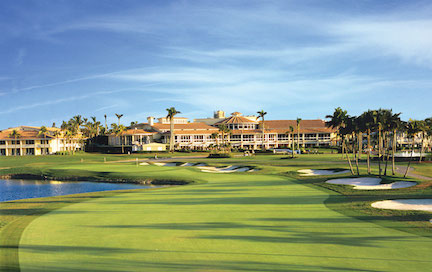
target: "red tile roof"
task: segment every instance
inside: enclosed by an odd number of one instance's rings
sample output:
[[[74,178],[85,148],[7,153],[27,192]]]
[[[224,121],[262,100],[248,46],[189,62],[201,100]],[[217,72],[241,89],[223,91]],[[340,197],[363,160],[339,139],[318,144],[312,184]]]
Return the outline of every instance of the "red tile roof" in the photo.
[[[258,123],[247,118],[240,116],[232,116],[228,118],[227,118],[224,120],[217,122],[216,125],[223,124],[232,124],[249,123]]]

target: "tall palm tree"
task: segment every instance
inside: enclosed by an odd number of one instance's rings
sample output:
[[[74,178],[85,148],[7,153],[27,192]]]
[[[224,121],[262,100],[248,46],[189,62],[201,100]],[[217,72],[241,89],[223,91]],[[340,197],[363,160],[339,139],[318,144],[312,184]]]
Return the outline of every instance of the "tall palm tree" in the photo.
[[[294,133],[292,132],[294,132],[294,128],[293,126],[289,126],[289,128],[290,130],[286,132],[286,133],[290,135],[291,143],[292,154],[292,158],[294,158],[294,141],[293,137]]]
[[[374,127],[374,111],[370,110],[368,110],[361,115],[361,119],[362,125],[365,130],[367,134],[367,148],[368,152],[367,157],[367,171],[370,176],[371,173],[371,166],[370,161],[372,149],[371,140],[371,132]]]
[[[333,114],[334,115],[327,115],[326,118],[330,118],[330,120],[326,122],[326,126],[337,130],[337,137],[340,138],[341,148],[342,158],[344,155],[344,148],[343,141],[340,131],[341,128],[345,126],[344,122],[346,119],[348,115],[346,110],[344,110],[339,107],[337,108],[336,108]]]
[[[302,120],[301,118],[297,118],[296,120],[297,128],[297,147],[299,151],[300,149],[300,135],[299,137],[300,133],[300,124]]]
[[[395,169],[396,171],[395,164],[395,156],[397,149],[397,133],[402,127],[402,122],[399,116],[400,116],[401,113],[397,113],[392,115],[389,121],[389,129],[392,133],[392,159],[392,175],[395,175]]]
[[[104,114],[105,124],[105,132],[108,132],[107,120],[107,116],[108,115]]]
[[[14,138],[14,142],[16,147],[17,143],[17,139],[22,136],[20,135],[22,134],[18,133],[20,132],[14,129],[9,135],[9,136]],[[15,152],[14,156],[16,156],[18,152],[18,149],[15,147]]]
[[[215,143],[218,150],[219,145],[218,141],[219,133],[215,132],[213,133],[212,133],[210,137],[215,140]]]
[[[427,120],[420,120],[419,122],[419,126],[420,134],[422,138],[421,143],[421,147],[420,151],[419,162],[421,162],[423,155],[425,143],[427,133],[429,129],[428,125],[426,121]]]
[[[174,117],[177,113],[178,114],[182,112],[176,110],[175,107],[166,108],[167,114],[166,118],[168,118],[170,122],[170,148],[169,146],[170,152],[174,152],[174,142],[175,138],[174,131]]]
[[[224,148],[227,147],[226,140],[225,141],[226,137],[225,136],[230,134],[231,132],[231,131],[228,126],[224,125],[226,124],[222,124],[218,126],[219,130],[220,134],[221,132],[222,140],[222,144]],[[228,150],[229,149],[225,150],[228,151]]]
[[[44,141],[45,143],[46,141],[46,136],[48,132],[47,128],[45,126],[41,126],[39,130],[38,135],[43,135]],[[46,152],[42,152],[43,156],[45,153]]]
[[[419,133],[421,131],[419,122],[416,120],[411,120],[410,118],[409,122],[406,123],[406,132],[408,136],[408,137],[412,139],[411,148],[411,155],[405,172],[404,177],[406,177],[408,173],[412,159],[414,151],[415,139],[415,135]]]
[[[265,121],[264,116],[268,113],[263,110],[257,112],[258,116],[258,118],[261,118],[262,122],[262,150],[265,150],[266,149],[264,144],[265,130]]]
[[[118,113],[114,114],[117,116],[118,120],[118,126],[120,126],[120,120],[123,116],[123,114],[116,114]]]

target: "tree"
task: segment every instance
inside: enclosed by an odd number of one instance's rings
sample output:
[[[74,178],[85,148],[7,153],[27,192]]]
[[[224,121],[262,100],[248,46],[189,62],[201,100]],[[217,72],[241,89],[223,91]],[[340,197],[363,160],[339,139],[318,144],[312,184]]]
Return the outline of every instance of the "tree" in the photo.
[[[112,124],[111,125],[112,129],[110,130],[117,136],[115,137],[119,137],[120,142],[122,150],[122,154],[124,154],[124,138],[123,134],[126,129],[123,125],[118,125],[114,123]]]
[[[107,120],[107,116],[108,115],[104,114],[105,122],[105,131],[107,134],[108,131]]]
[[[375,124],[374,119],[374,112],[371,110],[366,111],[368,112],[364,112],[361,116],[361,127],[365,129],[365,131],[367,134],[367,153],[368,151],[367,158],[367,171],[370,176],[371,173],[371,166],[370,161],[372,149],[371,140],[371,136],[372,128],[373,130]]]
[[[215,140],[215,145],[218,149],[219,145],[218,140],[219,134],[218,132],[213,132],[215,133],[212,133],[210,137]]]
[[[426,121],[427,120],[420,120],[419,123],[419,128],[421,135],[422,138],[421,143],[421,147],[420,151],[419,162],[421,162],[423,155],[425,143],[427,133],[429,129],[428,125]]]
[[[400,116],[401,113],[397,113],[392,115],[389,121],[389,130],[391,131],[392,135],[392,175],[395,175],[395,156],[397,149],[397,133],[401,128],[402,130],[402,122],[399,116]]]
[[[123,116],[123,114],[116,114],[118,113],[114,114],[117,116],[118,120],[118,126],[120,126],[120,120]]]
[[[407,175],[409,170],[413,155],[414,151],[415,139],[415,135],[421,131],[419,122],[416,120],[414,120],[410,119],[405,125],[406,132],[408,137],[412,139],[411,148],[411,153],[410,158],[404,175],[404,179]]]
[[[293,137],[294,133],[292,132],[294,132],[294,128],[293,126],[289,126],[289,128],[290,130],[285,133],[288,135],[290,135],[292,152],[292,158],[294,158],[294,141]]]
[[[20,132],[14,129],[9,135],[9,136],[14,138],[15,147],[17,144],[17,139],[22,136],[20,135],[22,134],[18,133]],[[19,149],[15,148],[15,152],[14,156],[16,156],[18,152],[18,150]]]
[[[45,143],[46,141],[46,136],[48,133],[48,131],[46,127],[45,126],[41,126],[43,127],[40,127],[40,129],[38,133],[38,135],[43,135],[44,141]],[[42,154],[45,154],[45,151],[43,151]]]
[[[221,133],[222,137],[222,143],[223,147],[227,147],[226,141],[225,140],[225,136],[230,134],[231,132],[231,131],[228,126],[224,125],[226,124],[221,124],[217,127],[219,128],[219,132]]]
[[[341,135],[340,130],[344,125],[344,121],[345,121],[348,115],[346,110],[344,110],[339,107],[337,108],[336,108],[333,114],[334,115],[327,115],[326,118],[330,118],[330,120],[326,122],[326,126],[337,130],[337,136],[340,140],[342,157],[344,156],[344,149],[343,140]]]
[[[261,118],[262,122],[262,150],[265,150],[266,149],[264,144],[265,132],[265,123],[264,116],[268,113],[263,110],[257,112],[258,116],[258,118]]]
[[[299,137],[300,133],[300,124],[302,120],[301,118],[297,118],[296,120],[297,128],[297,147],[299,151],[300,149],[300,135]]]
[[[176,110],[175,107],[171,107],[166,109],[167,110],[167,114],[166,118],[168,118],[170,122],[170,146],[169,148],[170,152],[174,152],[174,141],[175,137],[174,132],[174,117],[177,113],[178,114],[182,112]]]

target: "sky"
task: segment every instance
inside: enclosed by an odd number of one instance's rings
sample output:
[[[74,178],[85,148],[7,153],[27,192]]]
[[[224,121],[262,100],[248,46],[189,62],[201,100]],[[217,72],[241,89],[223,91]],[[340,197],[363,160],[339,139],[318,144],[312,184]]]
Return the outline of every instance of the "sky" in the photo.
[[[423,119],[432,116],[432,1],[346,0],[268,0],[264,1],[244,0],[138,0],[1,0],[0,5],[0,129],[22,125],[48,126],[55,122],[57,126],[74,115],[95,116],[101,121],[107,114],[109,123],[116,122],[115,113],[123,114],[122,123],[127,124],[133,121],[146,122],[147,116],[166,117],[166,108],[174,107],[191,120],[212,116],[215,110],[224,110],[227,114],[236,111],[251,115],[262,109],[267,112],[266,119],[323,119],[337,107],[345,109],[353,116],[369,109],[387,108],[402,113],[402,119]]]

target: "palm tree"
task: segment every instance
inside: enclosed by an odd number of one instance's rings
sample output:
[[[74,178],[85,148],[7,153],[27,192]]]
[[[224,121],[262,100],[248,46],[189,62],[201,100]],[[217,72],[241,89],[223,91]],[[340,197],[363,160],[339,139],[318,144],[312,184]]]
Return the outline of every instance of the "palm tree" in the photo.
[[[397,113],[392,115],[389,121],[389,129],[392,133],[392,175],[395,175],[395,155],[397,147],[397,133],[402,127],[402,122],[399,116],[400,116],[401,113]]]
[[[107,120],[107,116],[108,115],[104,114],[105,122],[105,132],[108,132]]]
[[[419,123],[419,129],[421,133],[422,138],[421,145],[419,160],[419,162],[421,162],[423,155],[425,143],[426,135],[427,131],[428,133],[429,128],[427,124],[426,120],[420,120]]]
[[[117,116],[118,120],[118,126],[120,126],[120,120],[122,116],[123,118],[123,114],[116,114],[118,113],[114,114]]]
[[[174,117],[177,113],[178,114],[182,112],[176,110],[175,107],[171,107],[166,109],[167,110],[167,114],[166,118],[168,118],[170,122],[170,146],[169,148],[170,152],[174,152],[174,131]]]
[[[118,125],[114,123],[112,124],[111,125],[111,129],[112,133],[113,133],[118,137],[119,137],[120,142],[122,150],[122,154],[124,154],[124,138],[123,134],[126,129],[123,125]]]
[[[216,146],[218,149],[219,145],[218,141],[219,133],[215,132],[213,133],[212,133],[210,137],[215,140]]]
[[[355,132],[355,126],[354,121],[355,117],[352,117],[347,115],[344,121],[343,120],[343,125],[340,129],[340,132],[343,138],[343,142],[342,142],[345,147],[346,152],[346,156],[352,175],[354,175],[354,172],[349,154],[349,150],[348,149],[350,138],[349,136],[353,137],[353,135]],[[355,139],[352,146],[353,152],[354,154],[355,144]]]
[[[370,159],[372,150],[371,139],[371,132],[374,126],[374,111],[368,110],[368,111],[363,113],[361,116],[361,125],[365,130],[367,134],[367,148],[368,152],[367,159],[367,169],[369,176],[371,173],[371,168]]]
[[[19,133],[20,132],[14,129],[9,135],[9,136],[14,138],[15,139],[14,141],[16,147],[17,144],[17,138],[18,138],[22,135]],[[18,152],[18,150],[19,149],[15,148],[15,152],[14,156],[16,156]]]
[[[292,158],[294,158],[294,141],[293,137],[294,133],[292,132],[294,132],[294,128],[293,126],[289,126],[290,131],[288,131],[285,133],[290,135],[290,136],[292,148]]]
[[[268,113],[263,110],[257,112],[258,116],[258,118],[261,118],[262,120],[262,150],[265,150],[266,149],[264,143],[265,131],[264,116]]]
[[[411,120],[410,118],[409,122],[406,123],[406,132],[408,136],[408,137],[412,139],[411,148],[411,155],[405,172],[404,177],[404,178],[407,176],[412,159],[414,151],[415,139],[415,135],[421,131],[419,122],[416,120]]]
[[[44,141],[45,143],[46,141],[46,136],[48,132],[47,128],[45,126],[41,126],[43,127],[40,127],[40,129],[38,133],[38,135],[43,135]],[[45,152],[42,152],[43,156]]]
[[[342,158],[344,155],[344,148],[343,141],[342,137],[340,133],[340,128],[344,126],[344,122],[346,119],[348,115],[346,110],[342,110],[339,106],[338,108],[336,108],[333,114],[334,115],[327,115],[326,118],[330,118],[330,120],[326,122],[326,126],[337,130],[337,135],[340,139],[341,144],[341,148]]]
[[[226,124],[222,124],[218,126],[219,130],[220,134],[221,132],[222,138],[222,143],[223,147],[227,147],[225,139],[225,136],[230,134],[231,132],[231,131],[228,126],[224,125]]]
[[[300,123],[302,120],[301,118],[297,118],[296,120],[297,126],[297,146],[299,151],[300,149],[300,135],[299,137],[300,133],[299,135],[300,131]]]

